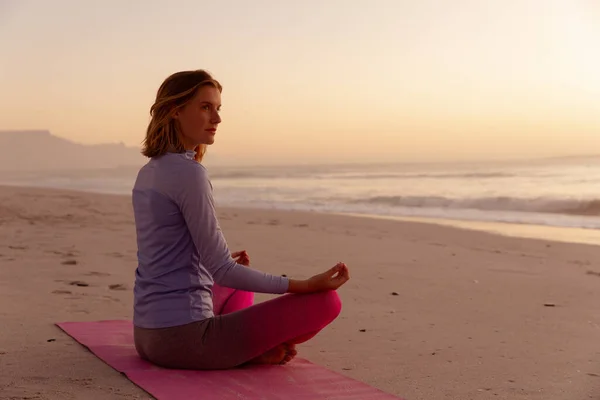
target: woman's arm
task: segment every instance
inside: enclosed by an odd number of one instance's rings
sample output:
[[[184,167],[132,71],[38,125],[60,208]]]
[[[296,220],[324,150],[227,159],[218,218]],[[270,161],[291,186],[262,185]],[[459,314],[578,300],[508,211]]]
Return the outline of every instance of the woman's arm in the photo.
[[[177,198],[178,203],[194,243],[199,253],[201,263],[209,272],[217,283],[223,286],[252,292],[281,294],[287,292],[289,288],[288,278],[269,274],[238,264],[232,257],[217,218],[212,193],[212,186],[208,178],[207,172],[201,164],[195,164],[191,163],[187,165],[182,165],[181,178],[183,178],[181,183],[182,187]]]
[[[279,294],[284,293],[308,293],[326,290],[335,290],[349,280],[349,271],[344,263],[339,263],[322,273],[305,280],[289,279],[285,277],[268,274],[239,264],[233,259],[217,219],[212,192],[212,188],[206,171],[201,164],[192,164],[182,170],[183,184],[177,200],[195,245],[199,253],[201,261],[218,284],[231,288],[254,292]]]

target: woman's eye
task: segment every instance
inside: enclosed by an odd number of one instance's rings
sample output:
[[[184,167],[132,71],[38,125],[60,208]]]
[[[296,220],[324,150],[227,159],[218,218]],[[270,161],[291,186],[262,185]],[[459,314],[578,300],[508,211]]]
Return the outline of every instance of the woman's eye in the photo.
[[[210,106],[206,105],[205,104],[202,108],[202,109],[207,111],[210,110]]]

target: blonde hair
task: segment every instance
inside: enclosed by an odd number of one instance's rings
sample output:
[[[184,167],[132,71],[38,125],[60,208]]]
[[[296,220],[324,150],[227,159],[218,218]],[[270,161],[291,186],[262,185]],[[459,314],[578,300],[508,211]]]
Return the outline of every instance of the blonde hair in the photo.
[[[185,106],[196,94],[200,87],[211,85],[222,91],[222,85],[204,70],[178,72],[168,76],[158,89],[155,102],[150,109],[151,119],[147,128],[146,136],[143,142],[142,154],[148,158],[160,156],[169,151],[181,152],[185,151],[180,132],[173,115],[173,110]],[[200,162],[205,154],[207,146],[203,144],[196,147],[196,161]]]

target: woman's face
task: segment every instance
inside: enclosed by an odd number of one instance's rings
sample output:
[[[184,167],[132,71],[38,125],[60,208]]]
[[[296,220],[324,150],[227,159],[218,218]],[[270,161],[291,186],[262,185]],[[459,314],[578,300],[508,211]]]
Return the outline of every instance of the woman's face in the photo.
[[[209,145],[214,143],[214,139],[218,125],[221,121],[219,114],[221,103],[221,93],[217,88],[211,85],[207,85],[199,88],[195,96],[186,105],[175,112],[174,117],[179,123],[185,149],[192,150],[197,146],[201,144]]]

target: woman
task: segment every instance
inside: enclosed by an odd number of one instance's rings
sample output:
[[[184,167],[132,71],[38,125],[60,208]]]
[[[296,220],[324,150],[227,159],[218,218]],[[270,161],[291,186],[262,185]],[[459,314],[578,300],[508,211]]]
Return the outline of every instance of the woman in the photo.
[[[214,142],[217,128],[220,122],[221,85],[204,70],[177,72],[168,77],[159,88],[144,143],[143,154],[151,159],[139,171],[132,193],[137,236],[138,256],[134,294],[134,333],[136,349],[141,357],[160,366],[182,369],[225,369],[248,363],[285,364],[296,355],[295,345],[311,338],[336,318],[341,310],[341,302],[335,290],[349,279],[348,268],[342,263],[307,280],[298,280],[272,275],[250,268],[248,255],[244,251],[231,254],[221,231],[214,207],[211,184],[206,170],[200,162],[207,146]],[[290,293],[253,306],[253,292],[279,294]]]

